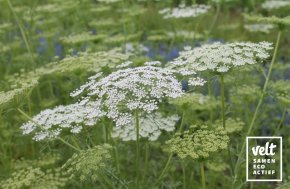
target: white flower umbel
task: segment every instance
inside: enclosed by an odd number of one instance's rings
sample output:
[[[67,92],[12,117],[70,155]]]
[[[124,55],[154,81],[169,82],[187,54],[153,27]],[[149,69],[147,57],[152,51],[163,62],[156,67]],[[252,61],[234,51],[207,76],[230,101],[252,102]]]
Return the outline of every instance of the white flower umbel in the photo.
[[[167,8],[160,10],[159,13],[162,14],[164,19],[175,18],[182,18],[197,17],[208,12],[211,7],[207,5],[197,4],[195,5],[189,6],[181,5],[178,7],[172,8],[174,9]]]
[[[238,42],[234,43],[223,44],[219,43],[207,44],[200,47],[192,48],[186,47],[184,51],[180,52],[180,55],[167,66],[177,71],[183,75],[188,75],[189,73],[193,73],[200,71],[210,70],[215,72],[219,72],[221,73],[229,71],[232,67],[237,67],[249,64],[255,64],[259,61],[269,58],[268,52],[272,47],[272,43],[264,42],[257,43],[245,42]]]
[[[174,130],[175,129],[175,125],[178,119],[178,115],[174,115],[167,117],[163,117],[160,113],[156,113],[156,114],[149,115],[145,117],[140,117],[139,121],[142,126],[139,131],[140,135],[140,137],[147,138],[151,141],[154,141],[158,139],[162,132],[162,131],[166,131],[169,132]],[[135,119],[134,119],[127,125],[113,128],[112,137],[115,138],[119,138],[124,141],[127,141],[136,140],[136,134]]]
[[[158,103],[162,101],[162,99],[168,97],[175,98],[180,96],[183,94],[181,86],[171,70],[157,67],[148,66],[132,68],[117,71],[104,78],[103,78],[98,81],[92,79],[78,90],[70,95],[75,96],[85,91],[87,92],[87,97],[84,97],[89,100],[100,99],[102,102],[102,110],[106,112],[106,116],[114,120],[117,126],[122,126],[130,124],[133,118],[132,114],[136,111],[141,112],[150,113],[158,109]]]
[[[105,3],[107,4],[120,2],[122,0],[97,0],[98,2]]]
[[[244,27],[247,31],[252,32],[258,32],[267,33],[265,34],[270,33],[270,29],[271,31],[274,27],[274,25],[270,24],[247,24],[245,25],[244,26]]]
[[[32,134],[34,135],[33,139],[37,141],[55,138],[60,135],[63,130],[67,130],[73,133],[78,133],[82,130],[84,125],[91,126],[95,125],[99,118],[105,114],[99,109],[100,105],[100,101],[92,101],[88,102],[82,101],[77,103],[65,106],[58,106],[53,109],[47,109],[42,111],[38,114],[32,118],[32,120],[22,125],[21,128],[24,134]]]
[[[128,67],[132,66],[133,62],[131,61],[127,61],[115,67],[118,69],[124,68],[128,68]]]
[[[279,9],[283,7],[290,6],[290,1],[286,0],[270,0],[266,1],[260,6],[264,9],[268,10]]]
[[[163,64],[159,61],[151,61],[149,62],[145,62],[144,65],[149,66],[160,66]]]
[[[188,84],[191,86],[203,86],[207,81],[204,80],[204,79],[197,77],[195,78],[191,78],[188,80]]]

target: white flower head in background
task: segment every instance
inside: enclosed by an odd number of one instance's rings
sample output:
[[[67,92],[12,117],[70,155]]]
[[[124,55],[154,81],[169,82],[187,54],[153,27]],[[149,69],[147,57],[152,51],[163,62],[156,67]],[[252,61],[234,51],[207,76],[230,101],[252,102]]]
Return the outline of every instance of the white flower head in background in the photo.
[[[97,0],[97,2],[106,3],[107,4],[120,2],[122,0]]]
[[[140,54],[145,53],[149,51],[149,48],[142,44],[126,43],[125,46],[125,53],[129,53]]]
[[[290,1],[286,0],[268,0],[266,1],[260,6],[264,9],[268,10],[279,9],[283,7],[290,6]]]
[[[163,9],[158,12],[161,14],[162,14],[164,19],[175,18],[182,18],[197,17],[208,12],[211,7],[207,5],[197,4],[195,5],[190,6],[180,5],[179,7],[171,8],[173,9],[167,8]]]
[[[209,70],[222,73],[228,71],[232,68],[241,66],[255,64],[259,61],[265,60],[270,57],[268,51],[272,49],[272,43],[264,42],[257,43],[245,42],[238,42],[234,43],[221,44],[221,43],[206,44],[200,47],[197,47],[192,49],[188,47],[183,51],[180,52],[180,56],[178,57],[168,64],[169,68],[176,70],[183,75],[188,75],[188,73],[192,73]]]
[[[80,133],[84,125],[88,126],[92,126],[96,124],[100,117],[104,116],[104,113],[99,109],[100,105],[100,101],[91,101],[89,102],[83,101],[65,106],[61,105],[56,107],[52,109],[47,109],[42,111],[38,114],[32,118],[32,120],[22,125],[21,128],[24,134],[32,134],[34,135],[33,139],[37,141],[47,139],[51,139],[55,138],[59,136],[63,130],[67,130],[75,134]]]
[[[244,25],[244,27],[247,31],[252,32],[259,32],[266,33],[266,34],[270,33],[270,29],[271,31],[274,27],[274,25],[270,24],[248,24]]]
[[[151,61],[149,62],[145,62],[144,65],[149,66],[160,66],[163,64],[159,61]]]
[[[171,132],[175,129],[175,125],[178,120],[178,116],[177,115],[173,115],[168,117],[164,117],[159,113],[154,113],[156,114],[152,114],[145,116],[147,117],[140,117],[139,121],[141,126],[139,131],[140,137],[144,138],[148,138],[148,140],[153,141],[157,140],[163,131]],[[113,128],[112,137],[115,138],[119,138],[124,141],[129,141],[136,140],[136,132],[135,119],[132,119],[130,123],[124,126],[116,127]]]
[[[116,68],[120,69],[121,68],[126,68],[130,67],[133,63],[132,61],[127,61],[121,64],[116,66]]]
[[[202,86],[208,81],[206,81],[203,79],[199,77],[195,77],[197,78],[191,78],[188,80],[188,84],[191,86]]]
[[[84,99],[91,101],[95,99],[100,99],[102,106],[101,110],[105,111],[107,117],[113,119],[118,127],[130,124],[133,116],[132,114],[136,111],[143,113],[151,113],[158,109],[158,104],[165,98],[173,98],[180,97],[183,93],[181,85],[175,77],[172,70],[163,68],[148,66],[131,68],[119,70],[97,81],[93,79],[70,95],[75,96],[83,92],[87,95]]]

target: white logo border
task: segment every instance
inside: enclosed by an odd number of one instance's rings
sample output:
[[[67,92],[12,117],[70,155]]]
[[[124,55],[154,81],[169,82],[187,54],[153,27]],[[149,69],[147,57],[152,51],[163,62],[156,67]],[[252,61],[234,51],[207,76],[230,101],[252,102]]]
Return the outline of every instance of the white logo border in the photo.
[[[282,182],[283,173],[282,168],[283,167],[282,162],[282,154],[283,148],[282,141],[282,137],[271,137],[265,136],[267,137],[259,136],[247,136],[246,139],[246,181],[249,182]],[[248,176],[248,165],[249,167],[248,160],[248,140],[251,139],[258,139],[256,138],[261,139],[279,139],[280,141],[280,179],[249,179]]]

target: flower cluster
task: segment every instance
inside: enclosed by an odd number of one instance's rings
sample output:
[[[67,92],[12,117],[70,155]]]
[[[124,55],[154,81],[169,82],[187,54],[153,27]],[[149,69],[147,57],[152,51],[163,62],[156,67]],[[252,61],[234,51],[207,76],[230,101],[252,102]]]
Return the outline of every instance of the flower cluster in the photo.
[[[229,71],[232,67],[237,67],[249,64],[256,64],[258,60],[263,60],[269,58],[268,50],[272,49],[272,44],[267,42],[254,43],[248,42],[238,42],[234,43],[223,44],[219,43],[208,44],[192,49],[190,47],[186,47],[184,51],[180,52],[180,56],[178,57],[170,63],[169,67],[177,69],[180,73],[184,75],[193,74],[198,71],[202,71],[209,70],[216,72],[225,72]]]
[[[239,105],[243,104],[247,101],[253,102],[259,98],[261,94],[261,87],[257,85],[253,84],[245,84],[247,85],[242,85],[237,88],[234,88],[230,90],[231,96],[231,100],[234,104],[238,104]],[[242,98],[243,100],[240,99]]]
[[[62,169],[66,171],[68,175],[72,175],[78,177],[81,181],[90,180],[95,181],[98,179],[99,175],[103,173],[105,168],[106,168],[108,160],[112,159],[111,158],[111,146],[107,144],[102,144],[104,145],[99,145],[89,149],[80,151],[80,152],[73,155],[62,167]]]
[[[191,78],[188,80],[188,84],[191,86],[203,86],[207,81],[204,80],[204,79],[197,77],[195,78]]]
[[[245,124],[245,123],[238,118],[236,119],[231,118],[227,118],[226,121],[226,129],[225,129],[228,134],[230,134],[235,133],[240,131],[244,128]],[[222,125],[222,120],[218,120],[214,123],[217,127],[221,127]]]
[[[174,9],[167,8],[160,10],[159,13],[162,14],[164,19],[175,18],[184,18],[193,17],[197,17],[208,12],[211,7],[207,5],[197,4],[192,6],[188,6],[188,7],[183,4],[178,7],[172,8]]]
[[[126,68],[130,67],[131,65],[132,67],[133,62],[131,61],[127,61],[123,62],[123,63],[116,66],[117,69]]]
[[[144,65],[149,66],[160,66],[163,64],[159,61],[151,61],[149,62],[145,62]]]
[[[49,4],[41,5],[36,7],[35,11],[41,13],[50,13],[54,14],[58,12],[64,11],[68,11],[67,10],[75,8],[78,5],[76,4],[78,3],[74,4],[70,2],[65,1],[65,2]]]
[[[87,92],[87,97],[84,98],[90,101],[96,99],[101,99],[101,110],[105,112],[107,117],[113,119],[118,127],[130,124],[132,120],[132,113],[136,111],[143,111],[147,113],[150,113],[158,109],[158,103],[162,101],[162,99],[168,97],[175,98],[180,96],[183,94],[181,86],[171,70],[157,67],[147,66],[142,67],[119,70],[97,81],[95,78],[91,78],[89,82],[71,94],[74,97],[85,91]]]
[[[277,82],[272,83],[272,87],[274,90],[276,94],[276,97],[280,103],[286,106],[289,106],[290,104],[290,82],[287,80],[278,80],[280,81],[275,81]]]
[[[178,116],[177,115],[173,115],[168,117],[163,117],[160,113],[156,113],[156,114],[140,117],[139,122],[142,126],[139,131],[140,137],[147,138],[149,139],[147,140],[153,141],[157,140],[160,135],[161,135],[162,131],[166,131],[169,132],[174,130],[175,128],[176,121],[178,120]],[[123,126],[119,127],[115,127],[113,128],[112,137],[115,138],[119,138],[124,141],[136,140],[136,133],[135,120],[132,120],[130,124]]]
[[[82,69],[95,72],[106,66],[113,68],[121,62],[128,60],[131,55],[130,53],[126,54],[121,53],[119,49],[113,49],[109,51],[102,51],[91,53],[93,52],[81,52],[76,56],[68,56],[61,60],[48,64],[44,67],[41,67],[32,71],[23,73],[19,73],[12,75],[10,75],[3,80],[8,83],[11,88],[7,91],[0,91],[0,106],[8,103],[18,96],[23,94],[27,91],[31,90],[34,87],[38,85],[38,81],[45,75],[48,75],[56,73],[71,72],[75,70]]]
[[[15,171],[17,172],[12,173],[11,177],[4,181],[0,182],[1,188],[14,189],[30,188],[33,189],[57,189],[65,186],[70,177],[63,175],[59,169],[51,170],[44,171],[39,168],[38,168],[29,167],[24,169],[20,170]]]
[[[11,50],[9,46],[4,46],[0,41],[0,52],[1,54],[6,52],[10,50]],[[0,33],[1,35],[1,31],[0,29]]]
[[[81,102],[64,106],[58,106],[53,109],[47,109],[42,111],[38,114],[32,118],[32,120],[22,125],[21,128],[24,134],[29,134],[33,133],[34,135],[33,139],[37,141],[54,138],[60,135],[63,130],[68,130],[72,133],[78,133],[83,129],[83,124],[88,126],[92,126],[96,124],[100,117],[105,114],[99,109],[101,105],[99,101],[92,101],[88,102],[82,101]]]
[[[125,53],[134,53],[134,55],[141,54],[142,54],[149,51],[149,48],[142,44],[126,43],[125,46]]]
[[[201,126],[191,126],[189,130],[188,130],[183,133],[178,133],[170,140],[166,141],[167,149],[170,152],[178,155],[181,159],[188,157],[195,159],[204,159],[209,157],[213,153],[227,148],[227,145],[229,141],[229,137],[227,136],[227,132],[221,127],[210,128],[205,125]]]
[[[35,168],[37,167],[44,168],[42,167],[47,167],[51,165],[53,165],[61,159],[61,158],[60,154],[57,154],[53,153],[51,154],[42,154],[39,158],[35,159],[32,160],[28,159],[21,158],[13,161],[13,169],[16,170],[20,170],[30,166]]]
[[[194,32],[195,31],[180,30],[178,30],[174,32],[166,32],[166,35],[171,38],[175,38],[188,39],[192,39],[201,38],[202,36],[202,34]]]
[[[119,23],[117,23],[111,18],[107,18],[109,19],[92,20],[89,24],[91,26],[103,29],[106,28],[115,26]],[[105,8],[105,12],[106,11],[110,10],[110,7],[103,7]],[[96,12],[94,11],[99,11],[99,9],[96,10],[94,7],[93,11]]]
[[[185,94],[180,97],[174,99],[169,102],[183,110],[191,109],[189,111],[191,112],[195,110],[211,110],[217,107],[220,103],[218,102],[214,99],[208,96],[198,93],[189,93]]]
[[[259,32],[266,33],[266,34],[270,33],[270,29],[271,31],[274,27],[274,25],[270,24],[248,24],[244,25],[244,27],[247,31],[252,32]]]
[[[120,45],[121,44],[126,43],[130,41],[135,41],[139,39],[142,33],[141,32],[137,32],[135,33],[126,35],[122,35],[118,34],[113,36],[107,37],[104,41],[105,44],[116,44],[114,45],[118,44]]]
[[[230,166],[221,159],[212,159],[214,160],[209,160],[206,165],[207,165],[207,168],[213,171],[220,172],[222,172],[226,170],[226,169]]]
[[[290,2],[285,0],[268,0],[264,2],[261,6],[262,8],[267,10],[280,9],[280,8],[290,6]]]
[[[243,14],[243,17],[247,20],[253,22],[262,23],[275,24],[285,26],[290,26],[290,16],[284,17],[282,18],[274,16],[269,17],[265,17],[260,15],[253,15]]]
[[[98,2],[105,3],[107,4],[120,2],[122,0],[97,0]]]

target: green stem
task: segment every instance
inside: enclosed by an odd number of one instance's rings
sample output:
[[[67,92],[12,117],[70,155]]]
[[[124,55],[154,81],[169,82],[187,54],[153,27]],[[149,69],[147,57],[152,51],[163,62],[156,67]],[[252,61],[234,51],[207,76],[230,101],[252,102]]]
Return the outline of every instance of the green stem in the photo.
[[[204,161],[201,161],[200,164],[200,169],[201,179],[202,189],[206,189],[205,179],[204,166]]]
[[[116,165],[118,174],[119,172],[120,174],[120,165],[119,160],[120,162],[119,157],[119,155],[117,143],[116,145],[114,142],[113,146],[114,144],[114,150]]]
[[[279,123],[278,127],[276,127],[275,131],[273,136],[276,136],[277,135],[285,120],[287,111],[287,108],[284,108],[281,119]]]
[[[208,76],[207,79],[208,95],[210,98],[214,98],[213,97],[212,85],[210,76]],[[213,111],[214,110],[210,109],[210,123],[212,126],[213,122]]]
[[[168,168],[171,162],[173,155],[173,153],[170,153],[170,154],[165,165],[165,166],[162,171],[160,175],[157,180],[159,182],[160,182]]]
[[[185,163],[186,162],[182,161],[182,167],[183,181],[183,189],[186,189],[186,176]]]
[[[178,130],[178,132],[183,132],[184,127],[183,129],[185,122],[185,110],[182,114],[182,118],[180,126]]]
[[[61,141],[63,143],[77,151],[80,152],[81,150],[75,146],[74,146],[63,139],[59,137],[56,138]]]
[[[165,165],[165,166],[162,171],[160,175],[157,180],[157,182],[160,182],[168,168],[171,162],[173,155],[173,153],[170,153],[170,154]],[[182,117],[181,123],[179,128],[178,131],[178,132],[182,132],[183,130],[184,125],[185,121],[185,112],[183,112]]]
[[[220,15],[221,5],[219,2],[217,5],[217,10],[212,23],[211,23],[209,31],[208,30],[206,38],[208,41],[208,39],[216,24],[219,16]]]
[[[221,98],[222,114],[222,120],[223,128],[226,129],[226,124],[225,107],[225,92],[224,75],[222,74],[220,75],[221,83]],[[234,168],[234,167],[231,156],[230,145],[230,141],[228,144],[228,150],[227,148],[228,154],[228,158],[230,165],[231,170],[231,174],[233,174]]]
[[[110,188],[115,189],[116,188],[112,183],[109,178],[105,175],[102,175],[102,177],[105,182],[105,184],[106,182],[109,187]]]
[[[136,189],[139,189],[139,175],[140,173],[139,174],[140,169],[139,165],[140,161],[140,148],[139,133],[139,119],[138,110],[136,110],[135,113],[136,130]]]
[[[125,188],[128,189],[128,188],[125,183],[112,172],[106,169],[104,169],[107,174],[113,178],[118,182]]]
[[[103,133],[104,143],[107,143],[108,142],[107,138],[108,140],[107,135],[107,127],[104,123],[103,125]]]
[[[3,111],[1,107],[0,108],[0,130],[1,128],[2,124],[3,120],[2,122],[2,117]]]
[[[8,4],[9,8],[11,11],[17,24],[19,28],[24,42],[26,47],[31,59],[32,63],[36,64],[35,63],[34,58],[29,44],[24,30],[15,11],[12,4],[11,4],[10,0],[6,0]]]
[[[51,97],[54,97],[54,91],[53,87],[52,82],[48,82],[50,91]]]
[[[142,172],[143,174],[142,179],[144,183],[144,179],[146,178],[146,176],[148,169],[149,155],[149,145],[148,140],[145,145],[145,158],[144,171]]]
[[[276,59],[281,38],[282,31],[280,30],[279,30],[273,56],[270,65],[269,70],[267,75],[266,80],[264,84],[261,96],[257,105],[252,119],[250,125],[246,134],[246,136],[250,136],[251,133],[256,120],[260,109],[266,94],[266,92],[272,71],[274,63]],[[233,182],[233,188],[238,174],[239,167],[242,162],[241,162],[243,154],[244,154],[246,144],[246,140],[244,140],[242,147],[237,160],[234,171],[235,177],[234,181]]]
[[[224,129],[226,129],[226,125],[225,114],[225,97],[224,82],[224,75],[222,74],[220,75],[221,85],[221,90],[220,88],[221,92],[221,99],[222,115],[222,124]]]

